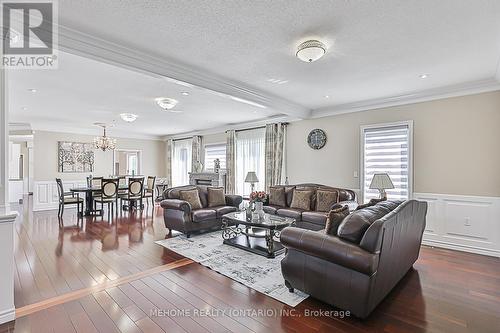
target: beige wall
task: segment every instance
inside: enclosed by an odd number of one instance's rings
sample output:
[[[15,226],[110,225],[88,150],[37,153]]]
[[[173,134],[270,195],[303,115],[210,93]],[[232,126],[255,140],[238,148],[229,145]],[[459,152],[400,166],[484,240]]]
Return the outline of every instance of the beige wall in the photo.
[[[289,125],[287,144],[287,164],[290,183],[313,182],[356,189],[360,188],[359,179],[353,176],[355,171],[359,171],[359,138],[361,125],[408,120],[414,120],[414,192],[488,196],[500,196],[500,92],[480,94],[368,111],[294,122]],[[315,128],[320,128],[326,131],[328,142],[323,149],[316,151],[309,148],[306,141],[309,131]]]
[[[36,131],[34,135],[34,181],[43,181],[52,180],[58,177],[64,180],[80,180],[85,179],[87,173],[58,173],[57,158],[58,141],[92,142],[94,136],[54,132]],[[136,149],[142,151],[142,170],[144,175],[155,175],[159,177],[163,177],[165,173],[164,166],[164,142],[153,140],[146,140],[117,138],[117,148],[124,149]],[[95,170],[92,175],[101,176],[107,176],[113,173],[113,152],[109,151],[105,152],[95,150]]]

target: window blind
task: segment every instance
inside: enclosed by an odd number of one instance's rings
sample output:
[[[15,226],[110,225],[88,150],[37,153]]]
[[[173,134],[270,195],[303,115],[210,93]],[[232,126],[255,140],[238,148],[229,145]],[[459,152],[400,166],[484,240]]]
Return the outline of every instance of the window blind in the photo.
[[[213,144],[205,145],[205,155],[204,162],[205,170],[209,170],[214,171],[214,160],[218,158],[220,161],[220,165],[221,169],[226,169],[226,143],[221,144]]]
[[[411,163],[410,158],[410,129],[408,124],[403,125],[378,127],[376,128],[366,128],[363,130],[364,176],[364,197],[364,203],[373,198],[379,198],[379,191],[375,189],[369,189],[370,184],[375,173],[387,173],[391,179],[395,188],[386,190],[388,199],[395,200],[404,200],[409,198],[409,172]]]

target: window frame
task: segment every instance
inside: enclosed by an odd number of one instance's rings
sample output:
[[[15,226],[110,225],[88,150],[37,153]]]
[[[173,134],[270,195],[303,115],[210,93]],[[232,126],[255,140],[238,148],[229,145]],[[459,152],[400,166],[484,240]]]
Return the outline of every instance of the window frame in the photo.
[[[360,168],[359,176],[360,180],[359,186],[360,190],[360,202],[364,204],[364,195],[365,173],[364,164],[365,142],[364,134],[366,129],[374,129],[397,126],[408,126],[408,195],[408,200],[413,199],[413,166],[414,162],[413,149],[413,120],[404,120],[406,121],[401,121],[386,123],[380,123],[360,126],[359,141],[360,150],[359,154]]]
[[[225,150],[227,155],[227,142],[223,141],[225,142],[215,142],[207,143],[203,145],[203,157],[204,171],[209,171],[213,172],[215,170],[211,169],[208,169],[206,163],[206,147],[209,146],[214,146],[221,145],[225,146]],[[226,167],[222,168],[221,166],[221,170],[225,171],[227,167],[227,161],[225,159],[225,165]]]

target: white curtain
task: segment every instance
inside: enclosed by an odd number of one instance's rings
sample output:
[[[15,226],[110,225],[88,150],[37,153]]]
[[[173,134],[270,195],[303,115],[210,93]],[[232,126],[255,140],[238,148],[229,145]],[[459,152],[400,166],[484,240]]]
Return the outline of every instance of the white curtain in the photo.
[[[189,185],[189,177],[188,173],[191,172],[192,162],[192,139],[186,139],[182,140],[173,140],[172,159],[172,187],[178,186]]]
[[[168,184],[169,187],[173,186],[172,185],[172,165],[173,145],[173,140],[169,138],[166,142],[165,153],[166,151],[166,165],[165,169],[166,177]]]
[[[255,190],[264,190],[265,186],[265,128],[258,128],[260,129],[246,130],[236,132],[236,156],[235,160],[236,168],[236,180],[235,185],[236,193],[247,197],[251,191],[251,184],[243,182],[248,172],[253,171],[256,173],[259,182],[255,184]]]

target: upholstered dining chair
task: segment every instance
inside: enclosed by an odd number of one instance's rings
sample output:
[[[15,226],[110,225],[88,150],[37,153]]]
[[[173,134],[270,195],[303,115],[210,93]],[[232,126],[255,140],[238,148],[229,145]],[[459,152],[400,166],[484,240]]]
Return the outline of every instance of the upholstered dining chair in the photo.
[[[59,202],[58,217],[62,217],[64,210],[65,205],[72,205],[77,204],[77,213],[83,215],[83,206],[84,202],[83,198],[80,198],[78,193],[68,192],[64,192],[63,184],[60,178],[56,178],[57,189],[58,189]],[[81,210],[79,209],[81,204]]]
[[[135,209],[139,208],[142,209],[143,205],[143,195],[144,177],[129,177],[128,180],[128,192],[119,196],[122,203],[124,200],[128,202],[129,209],[132,209],[132,202],[136,202]],[[139,206],[137,207],[137,202],[139,202]]]
[[[101,203],[101,208],[102,210],[105,203],[108,207],[108,221],[110,217],[110,213],[114,216],[113,208],[118,198],[118,179],[114,178],[113,179],[109,179],[101,178],[101,196],[94,198],[94,203]]]
[[[148,176],[147,179],[146,186],[144,190],[144,194],[143,196],[146,200],[146,202],[149,206],[149,202],[148,199],[151,198],[151,203],[154,208],[154,194],[155,188],[156,176]]]

